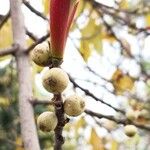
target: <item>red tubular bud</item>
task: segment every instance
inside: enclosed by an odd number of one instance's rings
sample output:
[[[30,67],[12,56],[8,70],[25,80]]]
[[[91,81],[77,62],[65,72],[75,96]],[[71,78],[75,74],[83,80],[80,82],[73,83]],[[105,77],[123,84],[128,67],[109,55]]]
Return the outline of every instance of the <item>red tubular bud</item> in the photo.
[[[50,5],[50,29],[51,43],[52,57],[56,58],[61,59],[63,58],[64,50],[68,34],[70,26],[74,17],[78,3],[79,2],[72,2],[72,0],[51,0]]]

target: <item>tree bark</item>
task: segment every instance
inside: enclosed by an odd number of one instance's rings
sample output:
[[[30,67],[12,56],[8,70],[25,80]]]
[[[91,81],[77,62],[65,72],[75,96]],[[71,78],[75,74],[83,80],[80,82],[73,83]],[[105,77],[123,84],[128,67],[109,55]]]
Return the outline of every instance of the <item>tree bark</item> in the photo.
[[[21,11],[21,0],[10,0],[11,17],[12,23],[12,28],[13,34],[14,44],[17,44],[19,47],[16,53],[15,54],[15,59],[16,57],[18,75],[19,85],[19,108],[21,127],[21,133],[25,150],[40,150],[40,148],[37,134],[36,125],[35,127],[34,113],[32,105],[29,101],[31,99],[32,95],[31,74],[29,60],[28,54],[25,51],[26,47],[25,34],[24,22],[23,15]]]

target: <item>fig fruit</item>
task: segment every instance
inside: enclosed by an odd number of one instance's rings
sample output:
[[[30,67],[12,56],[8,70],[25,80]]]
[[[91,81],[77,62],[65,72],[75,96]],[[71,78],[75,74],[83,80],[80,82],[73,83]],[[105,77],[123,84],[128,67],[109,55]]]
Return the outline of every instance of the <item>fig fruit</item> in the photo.
[[[58,68],[53,68],[45,72],[45,74],[44,74],[42,79],[42,83],[45,89],[50,92],[56,94],[61,93],[65,90],[68,85],[69,81],[69,78],[66,72],[65,73],[62,69]]]
[[[70,96],[67,98],[66,99],[64,102],[64,111],[67,115],[72,116],[77,116],[83,113],[85,109],[85,100],[81,97],[75,94],[75,95]]]

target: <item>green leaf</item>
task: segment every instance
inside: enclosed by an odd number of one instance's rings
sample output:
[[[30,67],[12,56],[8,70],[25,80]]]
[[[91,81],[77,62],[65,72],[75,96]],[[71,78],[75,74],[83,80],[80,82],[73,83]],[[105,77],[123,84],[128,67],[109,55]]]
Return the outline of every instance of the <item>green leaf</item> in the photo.
[[[148,61],[143,61],[142,63],[143,69],[144,71],[149,72],[150,70],[150,62]]]

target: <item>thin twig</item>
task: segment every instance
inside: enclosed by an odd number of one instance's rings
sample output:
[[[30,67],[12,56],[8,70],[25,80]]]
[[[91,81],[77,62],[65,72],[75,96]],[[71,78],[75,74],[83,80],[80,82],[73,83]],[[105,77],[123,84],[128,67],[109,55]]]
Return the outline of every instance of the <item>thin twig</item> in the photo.
[[[4,17],[0,24],[0,30],[2,27],[5,23],[5,21],[6,23],[10,16],[10,10],[6,15],[5,17],[4,15]]]
[[[5,56],[6,55],[13,54],[17,51],[18,47],[18,45],[14,44],[16,45],[14,45],[11,47],[5,49],[1,49],[0,52],[0,56]]]
[[[34,105],[32,106],[37,105],[41,105],[39,104],[46,105],[54,105],[54,102],[51,100],[43,100],[35,99],[31,99],[33,100],[28,100]]]
[[[47,34],[43,36],[30,46],[25,50],[27,53],[31,51],[35,46],[43,42],[44,41],[50,36],[48,32]]]
[[[25,0],[23,0],[23,2],[26,7],[30,9],[30,11],[34,13],[38,16],[45,20],[48,20],[43,14],[38,11],[33,7],[30,5],[30,3]]]
[[[119,8],[120,9],[112,7],[104,5],[104,4],[97,2],[94,0],[86,0],[88,1],[92,4],[95,9],[99,11],[103,11],[102,14],[107,14],[114,17],[114,18],[120,20],[118,21],[122,21],[125,25],[126,23],[129,27],[138,31],[138,33],[143,32],[147,33],[147,28],[140,28],[136,27],[136,25],[132,23],[131,22],[127,16],[136,15],[134,14],[140,15],[142,14],[138,14],[138,9],[131,11],[126,10],[122,10]],[[121,13],[124,13],[124,16],[126,16],[126,19],[118,15]]]
[[[124,119],[118,119],[113,116],[109,116],[94,112],[90,110],[85,110],[85,113],[93,117],[96,117],[100,119],[105,118],[112,121],[116,122],[117,124],[121,124],[125,125],[130,124],[137,126],[136,127],[150,131],[150,127],[141,125],[137,123],[129,121],[130,120]]]
[[[70,80],[74,86],[80,89],[85,92],[85,94],[91,97],[97,101],[98,101],[108,106],[116,111],[121,113],[124,114],[126,113],[122,110],[117,108],[116,108],[113,106],[103,101],[102,99],[98,98],[92,93],[88,90],[82,87],[74,81],[74,79],[69,75]]]
[[[37,41],[38,39],[34,34],[27,29],[26,28],[26,33],[33,41]]]

